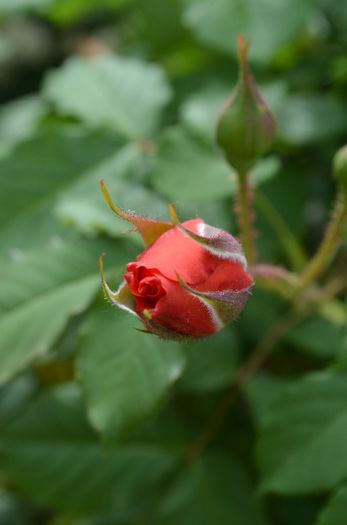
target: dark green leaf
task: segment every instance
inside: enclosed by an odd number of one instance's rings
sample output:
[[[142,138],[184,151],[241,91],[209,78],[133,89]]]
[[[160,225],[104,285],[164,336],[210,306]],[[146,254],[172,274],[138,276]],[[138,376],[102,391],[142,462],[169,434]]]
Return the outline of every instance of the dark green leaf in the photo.
[[[210,391],[224,387],[231,383],[238,365],[239,359],[239,345],[235,329],[226,328],[212,337],[187,344],[186,349],[187,366],[179,385],[185,390],[200,392]]]
[[[331,358],[339,354],[346,345],[347,332],[346,328],[340,325],[335,325],[320,317],[311,317],[292,329],[286,338],[292,344],[299,349],[310,353],[318,357],[327,358]]]
[[[326,507],[321,514],[317,522],[317,525],[345,525],[346,521],[347,511],[347,486],[342,486],[334,495],[331,499]]]
[[[261,429],[258,451],[258,456],[261,473],[263,490],[283,494],[306,494],[331,489],[347,476],[347,376],[341,373],[321,372],[308,376],[289,387],[274,400]]]
[[[154,443],[145,443],[132,442],[102,448],[84,417],[82,404],[76,386],[68,384],[43,393],[15,420],[2,429],[0,440],[0,458],[2,469],[8,478],[35,502],[46,507],[57,508],[63,511],[92,512],[106,512],[112,509],[123,510],[139,504],[173,465],[174,461],[172,456]]]
[[[228,456],[220,454],[211,454],[196,461],[184,472],[177,479],[166,496],[160,502],[158,512],[152,521],[153,525],[190,525],[194,524],[205,525],[217,524],[222,525],[265,525],[266,521],[260,506],[256,501],[251,486],[243,469]]]

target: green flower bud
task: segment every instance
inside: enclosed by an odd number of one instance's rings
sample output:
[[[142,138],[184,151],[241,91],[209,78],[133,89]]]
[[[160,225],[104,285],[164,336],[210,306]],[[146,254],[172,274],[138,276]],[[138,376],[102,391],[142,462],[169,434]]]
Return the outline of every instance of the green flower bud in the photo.
[[[337,151],[334,157],[333,163],[334,171],[334,175],[338,181],[344,188],[347,193],[347,144]]]
[[[224,152],[230,164],[240,173],[246,173],[254,164],[269,148],[273,142],[275,134],[275,119],[260,93],[249,66],[248,61],[248,54],[250,42],[245,42],[243,38],[239,35],[238,42],[239,78],[235,90],[222,109],[217,126],[217,142]]]

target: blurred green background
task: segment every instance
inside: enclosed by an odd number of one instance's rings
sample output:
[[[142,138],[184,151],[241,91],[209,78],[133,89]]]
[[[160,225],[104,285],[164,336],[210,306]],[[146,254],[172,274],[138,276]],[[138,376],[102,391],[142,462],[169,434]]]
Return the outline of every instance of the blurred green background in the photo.
[[[194,461],[181,463],[182,453],[199,434],[241,364],[286,308],[284,301],[257,289],[238,321],[212,338],[190,344],[168,343],[133,330],[138,324],[103,300],[99,285],[98,256],[104,251],[107,278],[115,289],[127,264],[142,249],[140,240],[106,208],[97,183],[103,177],[118,205],[162,219],[168,218],[167,204],[174,201],[182,218],[202,217],[209,223],[236,233],[233,206],[237,180],[213,141],[217,113],[237,80],[236,45],[237,32],[253,39],[250,61],[262,91],[278,120],[278,135],[274,150],[256,166],[252,177],[262,194],[256,202],[258,245],[262,260],[298,268],[317,246],[328,218],[335,189],[330,160],[347,138],[347,3],[340,0],[11,0],[0,1],[0,525],[347,525],[347,328],[313,315],[289,332],[261,372],[242,390],[213,441]],[[301,246],[299,258],[288,257],[278,212]],[[341,252],[331,273],[346,269],[346,251]]]

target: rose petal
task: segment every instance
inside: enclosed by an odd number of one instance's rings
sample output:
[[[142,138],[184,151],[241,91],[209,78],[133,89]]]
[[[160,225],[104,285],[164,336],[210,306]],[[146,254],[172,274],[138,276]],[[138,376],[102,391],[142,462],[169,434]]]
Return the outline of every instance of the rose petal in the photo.
[[[179,229],[205,249],[219,258],[237,262],[246,270],[247,268],[247,262],[242,249],[241,245],[232,235],[225,231],[211,226],[204,223],[199,228],[199,233],[192,232],[187,229],[184,224],[178,226]]]
[[[149,248],[139,256],[138,263],[148,268],[158,268],[161,274],[172,280],[177,281],[176,273],[182,275],[187,282],[191,284],[195,284],[203,282],[211,275],[216,267],[221,262],[213,254],[209,252],[189,237],[177,227],[174,227],[159,238],[154,245]],[[193,232],[198,232],[200,225],[204,224],[200,218],[183,223],[186,228]]]
[[[141,313],[146,309],[153,309],[161,297],[166,293],[158,276],[156,270],[149,270],[143,266],[139,266],[135,263],[130,263],[127,265],[128,273],[124,274],[125,279],[136,302],[136,311]]]
[[[205,282],[197,285],[195,287],[198,291],[211,292],[225,290],[231,290],[235,291],[242,290],[249,287],[253,284],[253,279],[251,275],[245,271],[239,263],[227,260],[222,260],[215,269],[214,271]]]
[[[168,329],[186,336],[195,337],[201,337],[213,334],[220,329],[222,325],[215,315],[211,308],[197,297],[189,293],[176,282],[163,278],[161,280],[166,293],[158,302],[154,310],[150,312],[152,321]]]

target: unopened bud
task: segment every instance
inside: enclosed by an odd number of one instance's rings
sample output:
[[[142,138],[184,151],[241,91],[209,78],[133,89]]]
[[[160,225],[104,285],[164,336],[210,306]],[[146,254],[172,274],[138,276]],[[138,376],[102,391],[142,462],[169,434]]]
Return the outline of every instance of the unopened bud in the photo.
[[[224,152],[230,164],[240,173],[244,173],[249,170],[258,159],[269,149],[273,142],[275,134],[275,119],[260,93],[249,66],[248,61],[248,54],[250,42],[245,42],[243,38],[239,35],[238,44],[239,76],[238,82],[233,93],[222,109],[217,126],[217,142]]]
[[[347,144],[337,151],[334,157],[333,163],[334,171],[334,175],[340,184],[344,187],[347,193]]]

